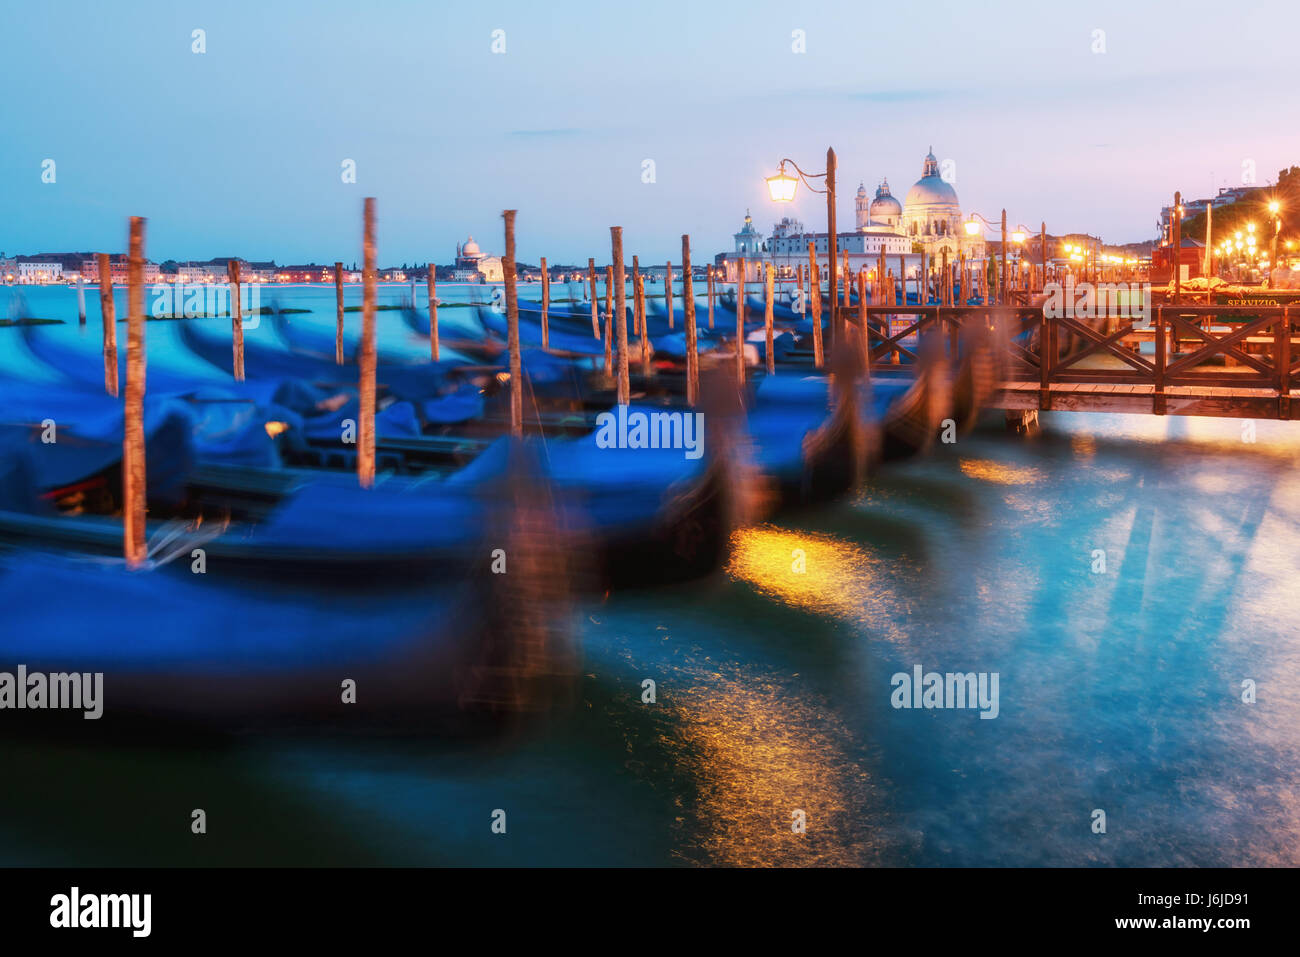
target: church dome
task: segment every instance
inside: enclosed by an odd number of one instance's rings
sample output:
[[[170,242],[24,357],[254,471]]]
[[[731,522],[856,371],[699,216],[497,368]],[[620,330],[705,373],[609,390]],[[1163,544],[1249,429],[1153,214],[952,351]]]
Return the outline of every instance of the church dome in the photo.
[[[478,257],[482,255],[480,248],[471,235],[462,248],[462,258],[469,258]]]
[[[877,190],[874,198],[870,205],[870,216],[872,220],[883,221],[888,217],[896,217],[902,215],[902,206],[890,192],[886,179]]]
[[[939,205],[958,206],[958,199],[954,188],[940,176],[937,161],[931,151],[925,158],[922,178],[913,185],[906,195],[905,202],[906,207]]]

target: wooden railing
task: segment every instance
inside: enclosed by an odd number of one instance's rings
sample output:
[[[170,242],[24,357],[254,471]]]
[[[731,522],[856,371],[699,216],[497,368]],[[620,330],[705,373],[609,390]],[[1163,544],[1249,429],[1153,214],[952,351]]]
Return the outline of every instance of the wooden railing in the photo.
[[[1043,308],[1020,305],[994,306],[866,306],[840,311],[847,320],[860,327],[863,313],[868,317],[868,341],[872,368],[884,371],[918,360],[921,342],[937,342],[951,358],[957,358],[964,328],[974,325],[998,332],[993,338],[1004,352],[1004,381],[1022,388],[1026,383],[1038,384],[1041,408],[1050,410],[1053,392],[1088,384],[1131,388],[1125,392],[1151,395],[1151,411],[1163,415],[1170,390],[1186,394],[1190,388],[1222,397],[1225,390],[1258,390],[1276,399],[1278,418],[1291,418],[1289,396],[1293,379],[1300,370],[1300,350],[1292,340],[1300,305],[1168,305],[1153,306],[1149,324],[1140,318],[1120,317],[1090,320],[1047,315]],[[1153,353],[1143,354],[1137,347],[1153,342]]]

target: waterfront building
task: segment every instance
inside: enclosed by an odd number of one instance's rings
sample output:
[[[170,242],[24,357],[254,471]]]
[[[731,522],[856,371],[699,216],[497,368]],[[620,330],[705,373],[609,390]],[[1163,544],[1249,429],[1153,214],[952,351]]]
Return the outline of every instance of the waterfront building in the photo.
[[[122,285],[128,282],[128,257],[123,254],[109,256],[110,278],[114,285]],[[85,282],[92,283],[98,283],[100,278],[97,258],[82,259],[80,272]],[[149,284],[160,282],[160,269],[157,263],[146,261],[144,265],[144,281]]]
[[[279,266],[275,274],[276,281],[282,283],[332,283],[334,279],[334,270],[333,265],[311,264]]]
[[[234,261],[239,263],[241,281],[257,281],[264,282],[273,281],[278,270],[273,261],[254,262],[245,260],[239,257],[217,257],[197,265],[202,266],[213,281],[229,281],[229,262]],[[330,267],[331,279],[333,271]]]
[[[15,281],[20,284],[34,284],[56,282],[61,281],[63,277],[63,264],[55,261],[19,261],[14,266]]]

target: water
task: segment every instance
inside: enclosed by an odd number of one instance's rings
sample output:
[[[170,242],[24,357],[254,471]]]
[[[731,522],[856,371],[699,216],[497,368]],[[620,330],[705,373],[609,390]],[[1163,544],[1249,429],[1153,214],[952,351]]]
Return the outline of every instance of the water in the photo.
[[[855,499],[737,535],[729,568],[705,583],[590,601],[574,613],[584,661],[573,707],[506,733],[472,740],[247,739],[162,748],[74,747],[0,738],[7,781],[0,793],[0,864],[521,864],[1300,865],[1300,631],[1295,569],[1300,547],[1300,433],[1295,425],[1260,421],[1255,443],[1244,442],[1241,421],[1048,413],[1038,437],[1008,435],[995,413],[972,435],[923,459],[880,472]],[[975,710],[897,710],[890,706],[891,674],[924,670],[1000,673],[1000,716],[982,721]],[[72,289],[29,290],[32,314],[76,319]],[[325,297],[312,321],[333,324],[333,289],[278,292],[287,307]],[[385,347],[402,349],[405,332],[379,315]],[[14,362],[13,330],[0,330],[0,371]],[[190,835],[190,811],[207,810],[210,835]],[[490,833],[493,810],[507,811],[507,835]],[[794,810],[807,813],[807,834],[790,833]],[[1257,682],[1258,702],[1242,703],[1242,680]],[[1107,833],[1091,832],[1093,809],[1106,811]],[[657,703],[641,703],[643,680],[656,681]],[[790,570],[795,548],[806,553],[806,573]],[[1094,573],[1096,549],[1105,550],[1105,572]]]

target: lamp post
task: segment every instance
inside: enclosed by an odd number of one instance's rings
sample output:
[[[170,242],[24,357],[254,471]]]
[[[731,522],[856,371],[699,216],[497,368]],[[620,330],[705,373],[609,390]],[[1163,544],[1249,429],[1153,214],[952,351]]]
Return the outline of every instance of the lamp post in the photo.
[[[1024,263],[1024,244],[1033,233],[1033,229],[1022,224],[1017,224],[1015,231],[1011,234],[1011,238],[1019,250],[1018,256]],[[1045,223],[1042,223],[1040,233],[1040,252],[1043,286],[1047,281],[1047,244]],[[1032,287],[1032,264],[1029,264],[1030,268],[1029,276],[1030,280],[1029,286]]]
[[[1276,268],[1277,256],[1277,247],[1280,230],[1280,214],[1281,205],[1279,201],[1275,199],[1268,202],[1268,210],[1274,221],[1274,230],[1271,243],[1270,264],[1270,285],[1272,271]]]
[[[1007,248],[1007,218],[1005,208],[1001,214],[1000,224],[995,224],[976,212],[972,212],[969,219],[963,224],[967,236],[977,236],[981,231],[981,224],[989,229],[1001,229],[1001,249],[1002,259],[1000,287],[1000,295],[996,297],[999,303],[1004,302],[1007,293],[1008,271]]]
[[[773,202],[793,202],[800,179],[812,192],[823,193],[827,196],[828,248],[830,311],[830,339],[832,347],[836,341],[839,313],[837,307],[837,250],[835,190],[836,156],[832,147],[827,149],[826,172],[818,174],[805,173],[793,160],[781,159],[777,175],[765,179]],[[823,179],[826,189],[819,189],[811,183],[810,179]],[[799,175],[797,179],[786,174],[787,163]]]

